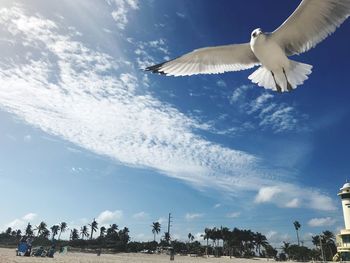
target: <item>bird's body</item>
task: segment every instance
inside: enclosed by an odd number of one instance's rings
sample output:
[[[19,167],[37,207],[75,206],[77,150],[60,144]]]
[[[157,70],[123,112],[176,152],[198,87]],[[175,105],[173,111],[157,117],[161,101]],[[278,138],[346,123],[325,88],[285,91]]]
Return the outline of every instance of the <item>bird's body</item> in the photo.
[[[167,75],[178,76],[187,76],[199,74],[214,74],[247,69],[260,65],[260,67],[248,77],[254,83],[263,87],[281,92],[290,91],[303,83],[311,72],[312,66],[291,60],[287,57],[305,52],[315,46],[336,30],[350,15],[350,0],[302,0],[299,6],[287,20],[277,29],[271,33],[265,33],[259,28],[254,30],[251,35],[250,43],[213,47],[203,48],[195,50],[176,59],[146,68],[146,70]]]
[[[306,64],[293,61],[288,58],[285,52],[279,44],[273,39],[269,33],[264,33],[260,28],[253,31],[250,42],[250,47],[252,51],[261,64],[261,67],[248,77],[252,82],[264,87],[275,87],[278,92],[290,91],[295,88],[304,81],[311,72],[312,66]]]
[[[280,70],[282,73],[282,68],[289,69],[289,60],[282,48],[266,34],[260,31],[256,38],[252,37],[250,43],[251,49],[257,58],[260,62],[262,66],[273,72]]]

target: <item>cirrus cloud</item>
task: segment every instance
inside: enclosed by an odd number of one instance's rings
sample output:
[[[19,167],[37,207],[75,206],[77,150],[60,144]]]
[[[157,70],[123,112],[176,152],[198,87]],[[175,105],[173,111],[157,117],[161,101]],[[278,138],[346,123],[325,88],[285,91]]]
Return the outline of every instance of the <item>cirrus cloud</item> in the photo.
[[[39,15],[29,15],[19,7],[0,8],[0,32],[8,42],[0,42],[0,46],[14,56],[4,56],[0,65],[0,108],[18,116],[27,123],[48,133],[60,137],[92,152],[110,157],[127,166],[152,169],[163,174],[186,182],[198,188],[213,188],[232,195],[244,191],[259,192],[255,199],[257,204],[269,202],[285,206],[301,193],[300,206],[317,209],[326,210],[332,208],[332,200],[327,196],[315,190],[281,182],[278,175],[271,176],[259,157],[249,153],[220,145],[199,135],[195,131],[208,128],[204,124],[184,114],[174,107],[152,96],[143,86],[144,74],[135,72],[131,62],[123,58],[115,58],[101,51],[97,51],[76,40],[58,24]],[[101,222],[119,218],[117,212],[105,211],[98,217]],[[122,3],[132,9],[137,9],[137,1],[115,0],[115,4]],[[259,108],[271,98],[267,96],[258,99],[254,108]],[[158,41],[150,44],[157,48],[163,43]],[[283,197],[275,200],[274,196]]]

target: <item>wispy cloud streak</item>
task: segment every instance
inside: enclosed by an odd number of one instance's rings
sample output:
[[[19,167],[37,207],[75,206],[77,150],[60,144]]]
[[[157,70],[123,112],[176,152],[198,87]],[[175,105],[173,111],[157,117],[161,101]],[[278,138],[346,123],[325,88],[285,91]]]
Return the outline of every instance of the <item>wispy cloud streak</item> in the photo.
[[[93,50],[82,43],[74,40],[67,34],[63,34],[59,25],[38,15],[28,16],[22,9],[16,8],[7,9],[3,8],[0,12],[1,33],[8,36],[9,40],[15,41],[26,54],[21,60],[15,62],[13,58],[5,58],[0,66],[0,107],[19,116],[30,124],[94,152],[111,157],[125,165],[154,169],[168,176],[183,180],[197,187],[210,187],[233,193],[243,190],[258,191],[262,187],[278,187],[283,184],[284,189],[295,187],[271,178],[261,166],[260,159],[251,154],[221,146],[205,139],[196,134],[193,130],[204,128],[201,123],[185,115],[175,108],[158,100],[146,92],[139,92],[142,85],[142,75],[134,74],[131,67],[126,70],[122,69],[131,63],[121,62],[102,52]],[[314,195],[328,200],[326,196],[309,189],[310,194],[303,198],[303,204],[307,207]],[[287,200],[297,198],[296,194],[289,192]],[[160,42],[149,44],[159,48]],[[131,6],[131,1],[123,1]],[[316,206],[311,208],[320,209]]]

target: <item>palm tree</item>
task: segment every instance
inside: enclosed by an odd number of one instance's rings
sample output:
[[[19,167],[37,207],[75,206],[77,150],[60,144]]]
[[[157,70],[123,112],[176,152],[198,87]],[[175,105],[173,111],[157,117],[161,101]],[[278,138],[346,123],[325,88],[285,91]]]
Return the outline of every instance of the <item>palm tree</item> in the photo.
[[[41,234],[40,236],[45,238],[48,239],[50,235],[50,231],[48,229],[44,229]]]
[[[61,222],[59,228],[60,226],[60,232],[58,238],[59,241],[60,239],[62,232],[65,232],[67,229],[67,223],[65,222]]]
[[[39,235],[40,237],[43,232],[44,231],[47,229],[47,224],[43,221],[37,226],[36,226],[35,230],[37,230],[37,238]]]
[[[88,237],[89,236],[88,229],[86,225],[84,225],[83,227],[82,225],[80,232],[82,239],[84,239],[84,237]]]
[[[211,233],[211,229],[207,228],[205,228],[204,233],[205,231],[203,238],[205,239],[203,240],[207,240],[207,248],[209,245],[209,240]]]
[[[205,228],[204,232],[205,232],[203,236],[203,239],[206,240],[207,240],[206,251],[206,256],[208,256],[208,252],[209,240],[211,233],[211,229],[207,228]]]
[[[93,221],[91,224],[88,225],[91,227],[91,231],[90,240],[92,240],[93,234],[93,233],[97,231],[98,227],[98,224],[94,218]]]
[[[194,240],[194,236],[190,233],[188,235],[189,243],[190,243]]]
[[[334,242],[335,237],[333,233],[331,231],[325,230],[327,231],[323,231],[322,238],[323,243],[325,243],[325,244],[329,250],[330,254],[330,257],[328,258],[332,259],[334,254],[336,251],[335,240]]]
[[[128,228],[126,227],[123,228],[123,229],[119,231],[119,238],[121,242],[122,240],[122,243],[126,246],[130,239],[129,232],[130,232]]]
[[[16,236],[18,240],[19,238],[20,240],[22,232],[19,228],[16,232]]]
[[[301,227],[300,223],[298,221],[294,221],[293,224],[295,228],[297,236],[298,246],[300,246],[299,235],[298,231]]]
[[[154,242],[156,239],[156,235],[158,235],[160,233],[161,229],[161,224],[158,222],[153,222],[152,225],[152,232],[154,235]]]
[[[5,232],[6,235],[11,235],[12,229],[11,227],[8,227]]]
[[[321,240],[319,235],[315,235],[317,236],[312,236],[312,242],[314,246],[315,244],[316,249],[319,247]]]
[[[32,236],[33,234],[32,226],[29,222],[25,230],[25,235],[28,236]]]
[[[118,225],[116,224],[112,224],[107,230],[107,236],[112,236],[116,234],[117,234],[118,229]]]
[[[106,227],[102,226],[100,229],[100,236],[99,237],[101,238],[105,236],[106,231]]]
[[[221,234],[223,242],[223,250],[225,250],[226,244],[227,241],[230,235],[230,231],[229,228],[225,227],[221,227]]]
[[[261,246],[265,246],[268,245],[267,239],[266,236],[258,232],[254,234],[254,242],[256,246],[256,248],[259,254],[260,257],[261,254]]]
[[[288,242],[284,242],[283,240],[283,246],[281,248],[284,254],[288,255],[289,256],[290,243]]]
[[[243,247],[244,254],[251,254],[251,251],[254,247],[253,240],[254,242],[254,233],[250,230],[242,230],[241,233],[242,249]]]
[[[75,240],[79,239],[79,234],[77,229],[75,227],[72,231],[71,229],[71,233],[70,238],[71,240]]]
[[[54,237],[57,235],[60,228],[60,226],[58,225],[54,225],[49,229],[51,229],[52,235],[52,240],[54,240]]]
[[[219,246],[219,240],[222,239],[222,234],[221,229],[214,227],[212,235],[213,243],[216,245],[214,246]]]

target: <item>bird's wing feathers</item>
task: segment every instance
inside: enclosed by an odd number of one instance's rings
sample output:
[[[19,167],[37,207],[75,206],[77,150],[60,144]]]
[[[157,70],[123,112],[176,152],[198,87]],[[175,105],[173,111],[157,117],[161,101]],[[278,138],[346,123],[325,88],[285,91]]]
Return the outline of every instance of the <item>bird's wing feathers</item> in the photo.
[[[199,74],[212,74],[223,73],[229,71],[237,71],[250,68],[260,63],[251,50],[249,43],[245,44],[229,45],[224,46],[201,48],[184,55],[175,59],[156,65],[146,68],[146,70],[154,73],[158,73],[175,76],[187,76]]]
[[[342,24],[350,14],[350,0],[303,0],[298,7],[288,19],[277,29],[269,36],[276,41],[283,48],[284,48],[287,55],[299,54],[305,52],[315,46],[336,30],[336,28]]]

